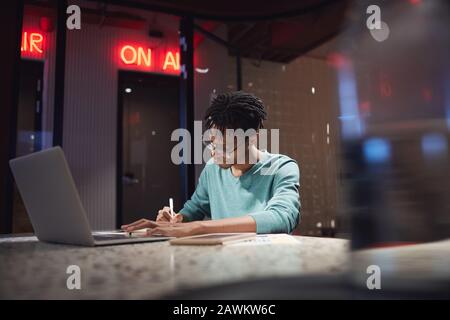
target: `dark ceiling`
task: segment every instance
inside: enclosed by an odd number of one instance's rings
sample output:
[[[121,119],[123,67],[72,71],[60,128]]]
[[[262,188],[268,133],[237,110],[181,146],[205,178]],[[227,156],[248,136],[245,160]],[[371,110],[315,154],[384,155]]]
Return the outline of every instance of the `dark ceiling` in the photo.
[[[104,2],[109,3],[120,4],[135,7],[149,8],[154,10],[163,11],[180,15],[186,14],[193,15],[197,18],[216,20],[252,20],[271,19],[280,17],[293,16],[307,12],[339,2],[348,2],[340,0],[243,0],[194,0],[190,1],[182,0],[109,0]]]
[[[110,0],[112,3],[163,11],[180,15],[189,14],[203,20],[210,20],[202,23],[211,27],[211,20],[226,23],[228,28],[228,40],[231,46],[239,49],[241,56],[250,58],[274,61],[287,63],[330,39],[339,33],[343,26],[346,11],[350,0],[263,0],[197,0],[193,1],[173,0]],[[235,54],[234,50],[230,50],[230,54]]]
[[[348,3],[345,1],[335,1],[334,3],[308,12],[298,16],[290,18],[278,19],[253,23],[245,23],[238,22],[228,23],[228,39],[232,45],[239,48],[242,56],[257,59],[268,60],[286,63],[311,50],[329,40],[336,35],[342,30],[344,23],[344,17]]]
[[[170,13],[193,15],[197,18],[210,21],[203,21],[203,25],[208,26],[211,32],[213,24],[211,20],[226,23],[228,28],[228,39],[230,45],[239,49],[241,56],[250,58],[287,63],[301,55],[329,40],[340,32],[344,24],[345,13],[350,0],[262,0],[197,0],[193,1],[173,0],[113,0],[112,2],[136,7],[156,9]],[[234,50],[230,50],[230,54],[235,54]]]
[[[89,0],[107,8],[109,4],[162,12],[180,16],[185,15],[190,15],[196,18],[197,23],[204,29],[211,32],[224,22],[227,26],[230,47],[238,48],[242,57],[287,63],[301,55],[319,46],[339,33],[344,25],[345,16],[350,0],[214,0],[109,0],[105,1]],[[124,12],[95,11],[87,9],[89,14],[83,18],[90,17],[89,22],[93,23],[98,20],[105,24],[110,24],[125,27],[141,28],[146,23],[139,17],[130,15]],[[39,4],[51,3],[56,0],[27,0],[28,4]],[[196,45],[200,42],[203,37],[196,34]],[[234,55],[236,50],[229,50],[230,54]]]

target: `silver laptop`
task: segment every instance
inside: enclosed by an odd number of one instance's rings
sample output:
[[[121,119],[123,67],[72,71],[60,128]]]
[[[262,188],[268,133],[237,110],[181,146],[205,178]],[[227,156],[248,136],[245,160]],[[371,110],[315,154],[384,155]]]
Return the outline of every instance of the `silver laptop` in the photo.
[[[117,230],[106,232],[92,232],[87,217],[63,152],[59,146],[10,160],[10,165],[19,191],[29,216],[36,235],[40,241],[58,243],[87,246],[108,245],[140,242],[159,241],[171,239],[170,237],[155,236],[147,237],[137,237],[128,233]]]

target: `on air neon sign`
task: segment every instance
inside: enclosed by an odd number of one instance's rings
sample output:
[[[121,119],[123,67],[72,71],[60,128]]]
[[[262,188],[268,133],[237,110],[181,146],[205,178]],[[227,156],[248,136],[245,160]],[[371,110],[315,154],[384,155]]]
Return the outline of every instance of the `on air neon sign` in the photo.
[[[124,65],[144,71],[159,72],[178,74],[180,70],[180,56],[178,50],[170,50],[164,51],[154,50],[142,46],[126,44],[120,47],[119,56],[121,61]],[[44,34],[38,32],[25,31],[22,33],[21,52],[22,57],[39,58],[43,56],[45,48],[44,47],[45,39]]]
[[[128,66],[134,66],[151,71],[159,70],[169,72],[176,72],[180,70],[180,59],[179,52],[174,51],[159,52],[155,52],[159,57],[159,59],[156,59],[156,64],[153,50],[149,48],[145,48],[141,46],[127,45],[120,47],[120,58],[121,62]]]
[[[23,53],[27,53],[37,55],[39,55],[43,53],[44,47],[43,49],[44,38],[43,34],[36,32],[28,32],[26,31],[22,33],[21,52]]]

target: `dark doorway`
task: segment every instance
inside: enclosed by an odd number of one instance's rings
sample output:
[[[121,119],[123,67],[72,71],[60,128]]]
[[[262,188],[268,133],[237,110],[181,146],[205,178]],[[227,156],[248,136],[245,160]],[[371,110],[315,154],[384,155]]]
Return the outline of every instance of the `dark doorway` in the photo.
[[[16,155],[18,157],[38,151],[42,148],[41,143],[42,99],[43,73],[44,63],[40,61],[28,60],[21,60],[20,67],[19,95],[17,112]],[[21,233],[33,231],[28,215],[16,186],[14,182],[13,191],[13,233]]]
[[[180,167],[171,161],[171,150],[178,142],[171,142],[171,133],[180,126],[179,101],[179,78],[175,76],[170,76],[133,72],[120,71],[119,76],[119,106],[118,167],[117,222],[119,226],[142,218],[155,220],[158,210],[167,205],[170,197],[174,198],[174,210],[178,211],[182,205],[182,182]]]

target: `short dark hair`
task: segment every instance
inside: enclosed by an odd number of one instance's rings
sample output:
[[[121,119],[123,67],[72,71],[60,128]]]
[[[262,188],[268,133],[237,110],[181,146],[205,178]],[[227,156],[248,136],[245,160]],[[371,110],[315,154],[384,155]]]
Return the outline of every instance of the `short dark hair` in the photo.
[[[263,102],[258,98],[252,94],[242,91],[236,91],[217,95],[212,101],[205,114],[206,128],[208,129],[215,127],[223,131],[226,129],[242,129],[245,131],[249,129],[253,129],[257,130],[263,127],[263,121],[267,118],[267,114]]]

